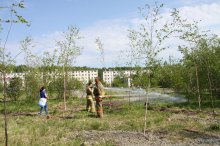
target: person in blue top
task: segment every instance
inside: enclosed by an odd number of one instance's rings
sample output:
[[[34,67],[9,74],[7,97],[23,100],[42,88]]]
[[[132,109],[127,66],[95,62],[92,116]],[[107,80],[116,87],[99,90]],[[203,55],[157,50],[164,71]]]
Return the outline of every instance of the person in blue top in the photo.
[[[48,97],[47,96],[45,87],[41,87],[40,92],[40,98],[45,98],[47,100]],[[47,101],[45,105],[46,106],[41,107],[39,114],[40,115],[41,115],[43,110],[44,108],[47,116],[48,113],[48,108]]]

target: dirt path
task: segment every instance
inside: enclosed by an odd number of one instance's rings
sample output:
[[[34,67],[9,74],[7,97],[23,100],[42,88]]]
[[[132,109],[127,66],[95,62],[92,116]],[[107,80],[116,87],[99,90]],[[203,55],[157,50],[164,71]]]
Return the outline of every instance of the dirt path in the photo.
[[[145,137],[142,133],[133,132],[117,131],[83,131],[85,132],[78,134],[88,140],[81,144],[85,146],[95,145],[99,144],[103,142],[107,142],[115,144],[117,146],[168,146],[175,145],[182,146],[197,145],[208,146],[210,145],[215,146],[219,146],[220,144],[220,137],[210,135],[206,135],[199,133],[195,133],[197,132],[183,130],[175,136],[173,135],[169,135],[168,133],[164,132],[147,132]],[[184,138],[177,138],[180,136],[184,136]]]

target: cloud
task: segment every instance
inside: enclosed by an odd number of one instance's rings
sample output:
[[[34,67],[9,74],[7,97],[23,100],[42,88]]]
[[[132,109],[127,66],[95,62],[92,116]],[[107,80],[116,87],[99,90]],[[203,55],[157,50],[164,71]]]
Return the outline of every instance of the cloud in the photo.
[[[178,0],[184,5],[189,5],[190,6],[194,5],[198,5],[201,4],[199,5],[203,4],[207,4],[208,2],[208,4],[216,2],[216,0]]]
[[[200,24],[200,26],[204,27],[206,26],[210,26],[220,24],[220,16],[219,18],[220,12],[220,2],[217,3],[205,4],[193,6],[184,7],[180,8],[181,15],[187,18],[188,19],[199,21],[202,20]]]
[[[96,45],[95,40],[99,37],[104,47],[105,65],[105,67],[109,67],[114,65],[118,60],[117,61],[118,54],[121,50],[126,49],[128,45],[127,30],[127,26],[123,24],[124,22],[120,20],[104,20],[102,21],[96,22],[96,23],[89,27],[84,28],[80,30],[80,36],[82,36],[81,40],[77,42],[77,45],[83,47],[83,49],[80,56],[76,59],[76,66],[102,67],[103,63],[101,61],[101,57]],[[35,47],[32,49],[32,53],[39,56],[42,56],[45,51],[50,52],[52,53],[55,48],[57,48],[56,43],[56,41],[62,40],[63,38],[63,33],[59,31],[56,32],[48,34],[44,34],[40,36],[33,37],[33,43]],[[17,50],[12,52],[15,54],[15,52],[19,52],[20,48],[20,42],[9,42],[11,43],[7,46],[8,50]],[[24,64],[24,54],[22,54],[15,60],[17,60],[17,64]]]
[[[185,18],[190,21],[197,21],[200,23],[198,24],[201,30],[210,30],[210,33],[213,33],[218,35],[219,37],[220,35],[220,16],[219,18],[220,12],[220,2],[217,2],[211,3],[211,1],[205,0],[195,0],[195,2],[193,6],[184,6],[180,8],[179,7],[180,15],[184,18]],[[175,46],[177,46],[182,44],[184,43],[180,41],[175,39],[170,39],[168,43],[172,44],[172,46],[168,49],[160,53],[159,57],[160,56],[166,59],[167,60],[169,56],[173,56],[175,59],[180,58],[182,58],[183,55],[179,52]],[[187,0],[183,2],[191,2],[193,1]],[[165,18],[166,18],[168,14],[164,14]],[[209,3],[209,4],[206,3],[210,2]]]
[[[102,45],[103,43],[104,53],[105,63],[106,67],[112,66],[118,60],[116,59],[120,50],[125,49],[127,48],[128,44],[127,31],[128,27],[127,26],[123,24],[125,20],[104,20],[106,21],[102,21],[98,22],[92,26],[89,27],[82,30],[82,34],[84,37],[81,43],[84,47],[82,54],[79,58],[81,61],[80,60],[80,65],[85,64],[91,66],[102,66],[101,57],[96,45],[95,40],[98,38],[100,38]],[[86,57],[90,58],[90,62],[84,62],[83,63],[83,58],[87,58]]]
[[[83,37],[78,43],[78,45],[83,47],[82,53],[77,59],[76,66],[80,66],[101,67],[102,65],[99,53],[97,50],[97,47],[95,43],[95,39],[99,37],[104,46],[105,58],[105,63],[106,67],[114,66],[120,62],[119,54],[121,50],[125,51],[125,50],[129,49],[129,41],[127,36],[128,32],[127,30],[131,27],[135,27],[139,24],[145,22],[140,17],[133,17],[127,18],[122,18],[106,20],[98,21],[88,27],[82,28],[80,30],[81,36]],[[200,25],[204,30],[209,29],[216,33],[220,36],[220,17],[218,17],[220,14],[220,2],[213,3],[198,3],[193,5],[181,7],[179,8],[181,13],[185,18],[193,20],[202,20]],[[35,40],[36,48],[33,50],[35,54],[41,55],[45,51],[52,52],[56,46],[56,40],[62,39],[62,32],[58,31],[50,34],[45,34],[41,36],[34,36],[33,39]],[[172,44],[170,48],[160,53],[160,57],[167,59],[171,56],[174,56],[175,58],[179,58],[183,57],[177,49],[177,45],[181,42],[176,41],[174,38],[165,43],[168,44]],[[19,48],[19,43],[11,42],[9,46],[10,48],[17,49]],[[25,61],[22,61],[22,54],[17,60],[17,64],[21,64]],[[163,14],[166,19],[165,21],[169,19],[169,15],[167,11]]]
[[[211,3],[206,0],[200,1],[200,3],[190,3],[192,1],[188,1],[191,5],[187,6],[184,6],[179,8],[180,14],[183,18],[185,18],[190,21],[199,21],[199,26],[201,30],[210,30],[212,34],[213,33],[220,35],[220,16],[219,18],[220,12],[220,2],[217,2]],[[159,54],[159,57],[164,59],[166,60],[170,57],[168,56],[173,56],[175,59],[182,58],[183,55],[178,51],[177,46],[183,44],[181,41],[174,38],[172,38],[167,41],[166,41],[164,46],[171,46]],[[164,22],[169,21],[170,17],[170,13],[168,13],[172,10],[169,8],[164,8],[167,10],[162,13],[162,14],[164,18],[161,22],[162,25],[163,23]],[[143,19],[137,18],[135,18],[130,21],[135,25],[143,24],[144,23]],[[199,0],[195,1],[199,2]]]

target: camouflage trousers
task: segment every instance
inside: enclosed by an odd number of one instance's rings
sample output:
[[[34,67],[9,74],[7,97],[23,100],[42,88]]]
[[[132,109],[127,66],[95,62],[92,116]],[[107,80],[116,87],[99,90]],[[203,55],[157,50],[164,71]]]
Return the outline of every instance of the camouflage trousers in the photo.
[[[87,95],[87,101],[86,110],[89,112],[95,112],[95,107],[93,99],[91,95]]]
[[[103,116],[103,112],[102,99],[99,97],[94,98],[96,99],[96,107],[97,117],[102,118]]]

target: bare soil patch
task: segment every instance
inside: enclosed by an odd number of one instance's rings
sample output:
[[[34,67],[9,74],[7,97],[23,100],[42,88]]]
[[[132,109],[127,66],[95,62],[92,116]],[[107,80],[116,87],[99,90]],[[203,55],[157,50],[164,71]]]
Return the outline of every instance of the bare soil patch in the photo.
[[[202,145],[207,146],[209,145],[216,146],[220,145],[220,137],[218,136],[207,135],[205,134],[199,133],[192,131],[183,130],[177,135],[170,134],[164,131],[158,132],[154,132],[150,131],[146,132],[146,136],[141,133],[136,132],[116,131],[96,131],[92,130],[94,131],[84,131],[84,132],[80,134],[86,140],[82,145],[90,146],[91,145],[97,145],[104,142],[111,142],[115,144],[113,145],[120,146],[148,146],[146,145],[153,146],[165,146],[176,145],[180,146],[193,145]],[[180,135],[183,138],[179,138]]]

